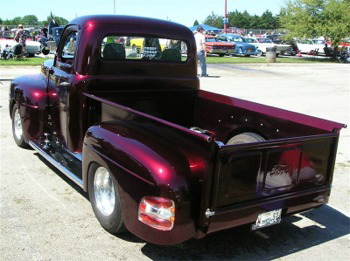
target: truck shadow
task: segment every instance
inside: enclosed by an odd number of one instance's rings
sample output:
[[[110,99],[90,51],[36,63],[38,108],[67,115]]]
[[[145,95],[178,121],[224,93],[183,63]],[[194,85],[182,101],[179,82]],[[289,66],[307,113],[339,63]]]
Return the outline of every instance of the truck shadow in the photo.
[[[73,188],[85,198],[88,200],[89,200],[88,195],[83,189],[69,178],[59,170],[43,157],[38,153],[36,152],[33,154],[38,157],[41,161],[63,180],[70,186]]]
[[[250,232],[248,227],[242,227],[212,234],[200,240],[192,239],[175,246],[159,246],[147,243],[141,250],[148,257],[154,260],[209,260],[224,259],[247,260],[269,260],[279,258],[332,240],[343,236],[349,234],[350,230],[350,218],[338,211],[328,206],[324,206],[317,209],[305,213],[292,216],[283,219],[281,224],[263,229],[256,232]]]

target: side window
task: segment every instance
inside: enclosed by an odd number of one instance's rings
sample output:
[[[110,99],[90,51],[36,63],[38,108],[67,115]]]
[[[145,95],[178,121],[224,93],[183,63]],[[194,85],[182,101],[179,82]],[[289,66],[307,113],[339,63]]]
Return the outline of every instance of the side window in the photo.
[[[74,30],[74,32],[69,33],[65,40],[62,54],[62,58],[68,59],[72,59],[75,57],[76,45],[76,34],[77,34]]]

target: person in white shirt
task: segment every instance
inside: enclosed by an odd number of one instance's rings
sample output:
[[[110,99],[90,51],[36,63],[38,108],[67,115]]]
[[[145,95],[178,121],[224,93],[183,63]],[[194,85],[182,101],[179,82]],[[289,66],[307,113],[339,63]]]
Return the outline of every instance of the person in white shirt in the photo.
[[[208,76],[207,72],[206,59],[206,54],[205,47],[206,49],[205,40],[205,36],[203,32],[204,31],[202,26],[198,26],[197,29],[197,33],[194,35],[196,43],[197,53],[197,57],[200,63],[201,71],[200,77],[206,77]]]

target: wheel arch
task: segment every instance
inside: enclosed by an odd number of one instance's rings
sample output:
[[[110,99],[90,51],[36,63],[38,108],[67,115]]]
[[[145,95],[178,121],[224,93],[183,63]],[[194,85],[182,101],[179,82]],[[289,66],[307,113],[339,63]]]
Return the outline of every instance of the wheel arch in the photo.
[[[189,165],[187,171],[184,165],[188,164],[180,154],[173,153],[165,159],[171,162],[168,169],[164,168],[162,172],[172,171],[168,180],[164,180],[154,172],[156,168],[160,169],[167,166],[167,162],[162,162],[160,158],[162,152],[156,153],[157,151],[152,146],[152,141],[146,142],[135,150],[135,144],[140,144],[134,133],[129,132],[127,137],[122,137],[122,133],[118,133],[117,130],[125,129],[125,125],[111,129],[109,125],[100,124],[89,128],[84,140],[83,151],[83,187],[84,191],[88,191],[88,175],[95,163],[107,168],[117,181],[116,184],[121,201],[122,211],[126,228],[131,232],[140,237],[148,241],[164,244],[169,240],[175,240],[167,237],[174,232],[176,237],[182,235],[187,238],[193,237],[195,233],[194,221],[191,217],[191,211],[190,182],[186,177],[190,172]],[[177,226],[173,231],[167,233],[161,232],[164,236],[156,237],[153,229],[138,221],[138,210],[139,202],[145,196],[157,196],[166,197],[172,199],[181,211],[177,216],[176,220],[185,225]],[[145,150],[145,154],[149,153],[147,157],[139,150]],[[149,160],[149,165],[142,160]],[[136,155],[130,155],[133,150]],[[152,164],[157,167],[152,169]]]
[[[24,138],[27,143],[30,140],[35,140],[43,133],[44,125],[44,118],[47,102],[47,84],[45,80],[45,76],[42,74],[34,74],[32,75],[27,75],[18,77],[12,80],[10,86],[10,92],[9,109],[10,117],[12,117],[12,112],[15,104],[17,104],[23,121]]]

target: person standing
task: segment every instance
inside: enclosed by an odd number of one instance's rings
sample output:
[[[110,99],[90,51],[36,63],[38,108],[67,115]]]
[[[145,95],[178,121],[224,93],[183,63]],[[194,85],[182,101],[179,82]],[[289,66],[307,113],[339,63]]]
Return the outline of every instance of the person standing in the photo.
[[[48,31],[47,24],[45,24],[45,26],[41,29],[41,33],[43,37],[48,38]]]
[[[197,57],[200,63],[201,71],[200,77],[206,77],[208,76],[207,72],[206,57],[206,51],[205,38],[204,31],[202,26],[198,26],[197,29],[197,33],[194,35],[196,43],[197,53]]]
[[[19,24],[18,29],[15,36],[14,40],[20,44],[21,44],[21,51],[22,49],[21,56],[23,56],[25,54],[26,50],[26,37],[24,29],[22,24]],[[17,53],[16,51],[15,53]]]
[[[251,30],[248,35],[248,37],[254,38],[255,36]]]

